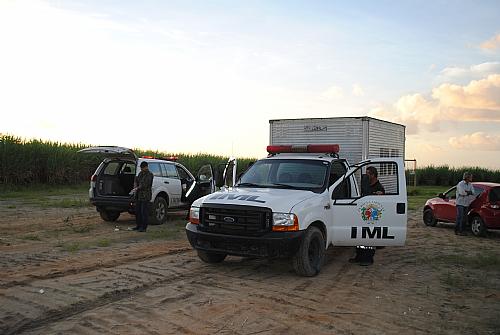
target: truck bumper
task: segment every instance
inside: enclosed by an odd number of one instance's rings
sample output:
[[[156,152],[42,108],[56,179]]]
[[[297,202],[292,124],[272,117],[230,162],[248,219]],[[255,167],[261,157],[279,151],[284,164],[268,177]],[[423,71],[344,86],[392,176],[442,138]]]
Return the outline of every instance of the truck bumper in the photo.
[[[243,236],[219,234],[204,232],[198,230],[198,226],[188,223],[186,226],[186,233],[189,241],[194,249],[240,256],[268,257],[272,258],[283,257],[289,257],[295,254],[299,248],[303,236],[306,231],[286,232],[270,232],[260,236]]]
[[[96,206],[97,210],[102,209],[113,211],[135,213],[135,204],[133,199],[113,199],[102,197],[96,197],[94,198],[90,198],[90,203],[95,206]]]

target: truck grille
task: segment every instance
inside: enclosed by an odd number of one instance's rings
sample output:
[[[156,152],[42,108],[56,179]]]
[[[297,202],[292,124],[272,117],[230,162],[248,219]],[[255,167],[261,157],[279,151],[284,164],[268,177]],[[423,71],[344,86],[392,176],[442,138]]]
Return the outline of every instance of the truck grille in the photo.
[[[255,236],[271,230],[272,220],[272,212],[269,208],[248,206],[228,205],[208,205],[200,208],[200,227],[202,231],[225,234]]]

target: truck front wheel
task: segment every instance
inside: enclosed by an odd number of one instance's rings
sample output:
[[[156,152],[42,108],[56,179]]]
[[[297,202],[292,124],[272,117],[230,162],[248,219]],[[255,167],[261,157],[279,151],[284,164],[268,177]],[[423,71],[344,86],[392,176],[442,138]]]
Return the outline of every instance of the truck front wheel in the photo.
[[[219,263],[221,262],[226,258],[227,254],[215,253],[202,250],[197,250],[198,257],[204,262],[209,263]]]
[[[310,227],[306,232],[301,242],[299,249],[292,259],[293,266],[296,272],[300,275],[310,277],[317,275],[320,272],[324,257],[325,251],[325,243],[323,235],[317,227]]]

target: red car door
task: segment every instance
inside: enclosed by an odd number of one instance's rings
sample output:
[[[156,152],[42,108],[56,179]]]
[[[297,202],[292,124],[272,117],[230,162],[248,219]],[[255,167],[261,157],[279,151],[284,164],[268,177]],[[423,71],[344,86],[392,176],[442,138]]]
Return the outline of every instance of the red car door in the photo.
[[[452,222],[456,221],[456,187],[454,187],[446,192],[443,201],[440,205],[441,209],[440,212],[440,218],[444,221]]]

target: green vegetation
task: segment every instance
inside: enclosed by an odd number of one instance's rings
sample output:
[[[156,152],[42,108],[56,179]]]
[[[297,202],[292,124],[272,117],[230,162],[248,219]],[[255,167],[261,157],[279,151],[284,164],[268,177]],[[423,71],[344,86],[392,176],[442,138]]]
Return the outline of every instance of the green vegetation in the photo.
[[[434,257],[434,262],[441,264],[452,264],[458,267],[468,268],[472,269],[491,270],[500,271],[500,255],[498,252],[488,251],[481,252],[474,253],[452,254],[454,255],[446,254],[439,254]]]
[[[427,167],[416,169],[417,185],[431,185],[454,186],[461,180],[465,171],[472,172],[474,181],[486,181],[500,183],[500,170],[491,170],[479,167],[467,167],[455,168],[447,166],[429,166]],[[406,180],[410,180],[409,175]]]
[[[105,239],[101,239],[97,242],[97,246],[102,247],[106,247],[110,246],[111,242],[107,239],[103,238]]]
[[[152,240],[166,240],[175,238],[179,236],[184,233],[184,229],[185,225],[184,221],[180,221],[179,223],[170,223],[170,222],[165,225],[158,227],[158,229],[148,229],[147,233],[147,239]]]
[[[44,185],[40,184],[24,185],[8,185],[3,188],[0,193],[0,200],[14,199],[33,200],[44,198],[66,196],[72,196],[76,195],[87,196],[89,186],[88,182],[71,185]]]
[[[449,188],[440,186],[419,186],[415,187],[411,186],[407,188],[408,200],[408,208],[414,210],[423,207],[426,201],[431,198],[437,196],[437,194],[445,192]]]
[[[85,246],[82,244],[78,242],[72,242],[68,243],[63,243],[59,246],[61,247],[63,251],[74,253],[80,250],[81,249],[85,249]]]
[[[84,144],[71,144],[37,140],[24,140],[18,137],[0,134],[0,193],[21,191],[27,186],[36,189],[43,189],[54,186],[80,185],[88,181],[104,157],[96,154],[79,154],[78,150],[91,146]],[[195,154],[170,153],[157,151],[134,149],[138,156],[151,156],[156,158],[176,156],[179,162],[185,166],[194,174],[205,164],[209,163],[216,167],[227,162],[228,157],[200,153]],[[242,172],[254,158],[238,158],[238,172]]]

